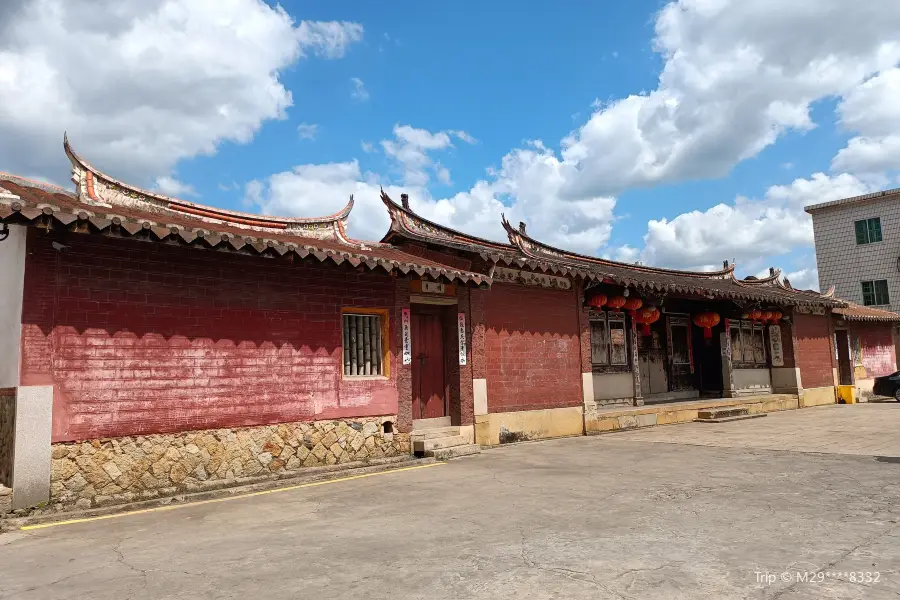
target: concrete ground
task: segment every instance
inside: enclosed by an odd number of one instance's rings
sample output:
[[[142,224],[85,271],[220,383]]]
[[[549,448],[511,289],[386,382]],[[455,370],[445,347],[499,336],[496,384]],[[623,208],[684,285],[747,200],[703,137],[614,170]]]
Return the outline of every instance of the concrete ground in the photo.
[[[0,535],[0,598],[35,599],[259,598],[474,599],[518,598],[701,599],[761,598],[789,600],[835,598],[897,598],[900,591],[900,403],[815,408],[778,413],[760,419],[723,424],[692,424],[504,447],[441,465],[214,503]]]

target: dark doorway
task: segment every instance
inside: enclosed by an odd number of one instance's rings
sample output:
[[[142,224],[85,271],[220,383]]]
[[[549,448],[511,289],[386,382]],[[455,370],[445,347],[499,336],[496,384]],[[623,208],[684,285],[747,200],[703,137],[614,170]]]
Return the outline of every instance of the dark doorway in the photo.
[[[413,305],[411,313],[412,373],[413,419],[439,418],[448,415],[447,406],[448,395],[446,387],[444,349],[444,312],[441,308],[424,305]]]
[[[853,385],[853,369],[850,351],[849,335],[847,330],[836,330],[835,337],[838,359],[839,385]]]
[[[709,396],[720,397],[723,391],[723,375],[721,335],[724,330],[724,324],[712,328],[712,335],[709,339],[704,337],[704,329],[700,327],[692,327],[692,350],[693,354],[695,383],[701,394]]]

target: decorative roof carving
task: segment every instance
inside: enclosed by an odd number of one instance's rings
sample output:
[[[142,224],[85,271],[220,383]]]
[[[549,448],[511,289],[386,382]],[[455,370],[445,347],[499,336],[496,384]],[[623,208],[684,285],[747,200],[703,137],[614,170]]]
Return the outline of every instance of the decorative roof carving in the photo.
[[[64,149],[72,165],[72,180],[76,185],[77,196],[83,204],[100,209],[112,210],[118,207],[159,214],[162,220],[166,214],[177,215],[188,215],[211,225],[221,224],[259,232],[279,232],[292,233],[308,238],[341,240],[346,237],[343,232],[354,203],[352,195],[344,208],[334,214],[322,217],[306,218],[271,217],[216,208],[174,198],[139,188],[120,181],[100,171],[78,155],[71,146],[66,135],[64,139]]]

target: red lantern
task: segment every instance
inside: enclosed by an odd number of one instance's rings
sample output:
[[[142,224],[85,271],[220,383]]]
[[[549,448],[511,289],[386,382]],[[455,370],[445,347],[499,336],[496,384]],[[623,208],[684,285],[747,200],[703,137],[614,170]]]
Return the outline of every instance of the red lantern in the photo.
[[[608,299],[607,304],[610,309],[617,310],[623,307],[627,301],[624,296],[613,296]]]
[[[772,311],[772,314],[771,319],[773,323],[777,323],[783,317],[783,313],[782,312],[775,310],[777,311]]]
[[[637,310],[643,306],[643,301],[641,298],[632,296],[628,298],[622,307],[630,312],[632,317],[634,317]]]
[[[693,322],[695,325],[704,329],[704,338],[709,340],[712,336],[712,327],[716,326],[720,321],[720,315],[714,312],[708,311],[694,315]]]
[[[760,320],[762,317],[762,311],[758,309],[755,309],[750,312],[750,314],[749,318],[752,320]]]
[[[761,320],[765,322],[766,321],[768,321],[772,319],[773,312],[771,311],[764,311],[762,314]]]
[[[607,294],[597,293],[599,294],[595,294],[588,299],[588,306],[595,308],[602,308],[606,304],[607,300]]]
[[[637,322],[642,323],[642,335],[647,336],[651,333],[650,325],[655,322],[660,318],[660,310],[654,306],[648,306],[636,312],[635,318]]]

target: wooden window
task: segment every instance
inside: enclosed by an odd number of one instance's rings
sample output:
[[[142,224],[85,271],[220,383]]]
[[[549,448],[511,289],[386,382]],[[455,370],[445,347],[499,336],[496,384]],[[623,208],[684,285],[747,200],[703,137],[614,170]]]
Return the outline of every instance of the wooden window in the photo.
[[[876,280],[872,281],[861,281],[863,297],[863,304],[867,306],[880,305],[886,305],[890,304],[888,289],[887,280]]]
[[[880,222],[880,217],[872,218],[855,221],[855,227],[856,243],[859,245],[878,242],[882,242],[882,232]]]
[[[612,312],[608,313],[603,312],[592,317],[590,324],[591,346],[591,357],[592,365],[601,366],[615,365],[619,366],[628,364],[627,341],[627,331],[624,313]]]
[[[592,364],[597,365],[609,365],[609,334],[606,319],[604,314],[603,318],[590,321],[591,355]]]
[[[690,357],[689,326],[686,317],[679,317],[671,316],[669,320],[671,343],[672,363],[676,365],[690,365]]]
[[[731,355],[733,362],[742,362],[742,355],[741,332],[740,321],[734,321],[730,321],[729,331],[730,335]]]
[[[610,365],[628,365],[627,352],[627,333],[625,317],[625,313],[616,313],[610,312],[608,315],[608,321],[610,336]]]
[[[342,314],[343,370],[343,377],[388,376],[389,358],[389,335],[387,310],[373,309],[345,309]]]
[[[765,350],[763,325],[760,323],[753,323],[752,342],[753,361],[757,364],[766,364],[766,354]]]
[[[753,353],[752,331],[753,327],[753,321],[741,321],[741,337],[742,353],[741,362],[748,363],[754,362]]]

